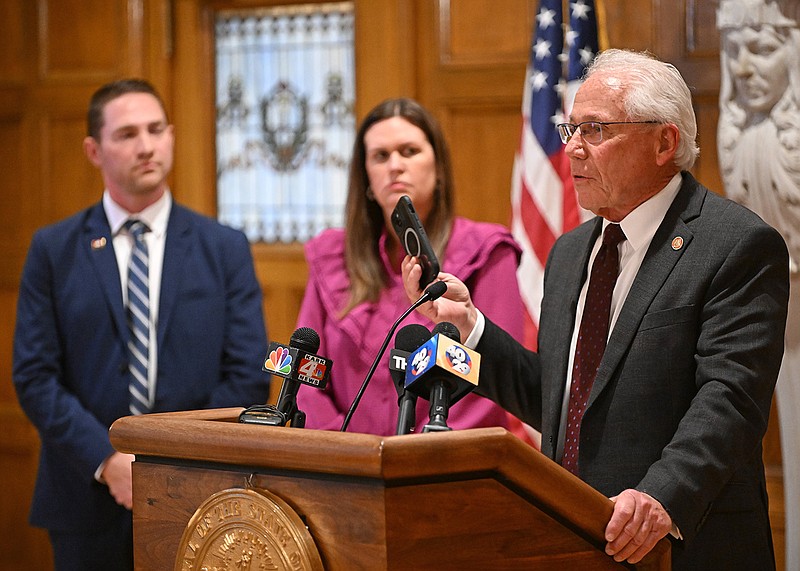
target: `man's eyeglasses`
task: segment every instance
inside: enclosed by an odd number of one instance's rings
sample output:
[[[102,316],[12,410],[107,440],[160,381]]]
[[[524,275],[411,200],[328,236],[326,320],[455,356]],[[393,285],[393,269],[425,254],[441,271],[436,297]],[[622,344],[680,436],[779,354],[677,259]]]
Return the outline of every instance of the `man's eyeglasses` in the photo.
[[[582,139],[586,142],[593,145],[599,144],[603,139],[603,127],[609,125],[634,124],[655,124],[660,122],[651,120],[649,121],[615,121],[609,122],[587,121],[578,124],[566,123],[561,123],[556,125],[563,144],[566,144],[579,129]]]

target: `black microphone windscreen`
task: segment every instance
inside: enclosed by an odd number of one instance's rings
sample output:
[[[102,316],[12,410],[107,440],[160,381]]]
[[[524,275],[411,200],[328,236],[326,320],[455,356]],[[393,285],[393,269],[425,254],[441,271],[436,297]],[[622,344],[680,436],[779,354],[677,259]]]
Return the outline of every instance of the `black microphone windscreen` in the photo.
[[[432,332],[433,336],[440,333],[459,343],[461,342],[461,337],[460,333],[458,329],[454,324],[445,321],[440,323],[435,326]]]
[[[429,301],[432,301],[442,296],[447,290],[447,286],[445,282],[441,281],[437,281],[432,284],[423,292],[429,296]]]
[[[400,329],[397,334],[395,340],[395,349],[410,352],[415,351],[431,337],[431,332],[425,326],[418,324],[409,324]]]
[[[315,353],[318,351],[320,344],[320,338],[318,334],[314,329],[307,327],[300,327],[294,331],[290,339],[289,344],[292,347],[311,353]]]

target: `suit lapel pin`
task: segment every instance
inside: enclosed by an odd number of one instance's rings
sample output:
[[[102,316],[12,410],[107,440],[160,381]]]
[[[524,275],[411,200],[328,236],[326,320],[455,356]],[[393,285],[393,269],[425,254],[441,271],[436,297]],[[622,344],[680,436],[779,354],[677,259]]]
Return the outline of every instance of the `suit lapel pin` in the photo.
[[[683,246],[684,244],[684,240],[681,236],[677,236],[672,240],[671,245],[672,249],[676,251],[680,250]]]
[[[96,238],[91,241],[91,248],[94,250],[98,250],[102,249],[106,246],[107,242],[106,238],[104,237],[99,237],[101,238]]]

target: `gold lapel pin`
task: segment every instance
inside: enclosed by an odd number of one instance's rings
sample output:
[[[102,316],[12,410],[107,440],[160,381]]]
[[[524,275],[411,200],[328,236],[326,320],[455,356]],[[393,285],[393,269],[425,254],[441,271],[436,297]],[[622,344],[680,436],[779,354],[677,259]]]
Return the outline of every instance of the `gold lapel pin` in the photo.
[[[101,238],[96,238],[91,241],[91,247],[93,250],[97,250],[101,249],[105,247],[107,243],[107,241],[105,237],[99,237]]]
[[[681,236],[677,236],[672,240],[671,245],[672,249],[676,251],[681,249],[684,244],[684,240]]]

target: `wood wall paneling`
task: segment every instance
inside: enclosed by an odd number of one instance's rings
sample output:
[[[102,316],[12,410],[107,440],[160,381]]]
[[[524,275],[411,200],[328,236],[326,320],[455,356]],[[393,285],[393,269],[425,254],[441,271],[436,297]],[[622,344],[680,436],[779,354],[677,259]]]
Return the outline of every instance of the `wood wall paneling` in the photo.
[[[0,504],[0,545],[3,555],[0,561],[0,569],[7,570],[25,569],[46,571],[53,568],[51,552],[45,530],[30,527],[27,523],[28,508],[30,504],[38,457],[38,440],[35,431],[18,408],[3,402],[0,406],[0,429],[3,435],[0,439],[0,479],[4,500]]]
[[[719,44],[720,38],[716,28],[716,14],[719,4],[719,0],[686,0],[686,9],[685,13],[686,23],[686,52],[696,57],[708,58],[718,61],[719,53]]]
[[[652,50],[654,44],[653,35],[659,24],[653,17],[653,11],[658,7],[658,2],[654,0],[647,2],[640,0],[602,0],[601,10],[597,13],[600,21],[601,49],[612,47],[625,48],[639,50]],[[676,6],[674,2],[668,0],[670,6]],[[596,5],[601,4],[595,1]]]
[[[508,225],[510,221],[511,211],[510,203],[511,175],[521,127],[520,105],[493,102],[485,105],[469,105],[449,104],[443,113],[447,126],[449,143],[453,148],[453,165],[456,193],[456,209],[459,214],[468,218]]]
[[[693,95],[718,92],[719,86],[719,36],[716,26],[715,9],[712,9],[718,0],[706,0],[702,2],[695,0],[682,0],[678,2],[656,2],[653,21],[653,44],[650,49],[659,57],[674,64],[681,72],[687,83],[693,90]]]
[[[0,172],[4,173],[6,192],[0,192],[0,217],[4,222],[4,229],[0,234],[0,249],[3,253],[4,263],[0,265],[0,288],[6,291],[15,291],[26,248],[21,244],[25,239],[25,225],[20,223],[22,214],[33,214],[25,207],[31,204],[27,201],[20,201],[20,191],[26,190],[26,182],[29,178],[36,179],[36,171],[26,171],[23,167],[22,157],[26,153],[28,140],[22,113],[12,115],[4,114],[0,118]],[[14,314],[12,310],[3,314],[9,316]],[[7,370],[0,367],[0,371]]]
[[[497,10],[497,3],[489,0],[447,1],[420,2],[418,14],[419,45],[430,46],[418,53],[419,98],[440,120],[451,150],[456,186],[456,213],[473,219],[509,224],[510,218],[510,194],[513,159],[518,142],[521,125],[521,99],[530,44],[530,35],[536,15],[536,3],[523,0],[510,1],[504,10]]]
[[[173,108],[172,121],[175,126],[176,149],[175,154],[173,191],[177,200],[200,212],[212,216],[216,215],[214,123],[214,108],[213,25],[214,11],[204,2],[196,0],[175,0],[172,69]]]
[[[288,342],[294,329],[305,288],[308,272],[300,244],[278,245],[255,244],[253,248],[257,276],[264,292],[264,310],[270,339],[284,343]]]
[[[707,186],[720,194],[724,194],[717,160],[716,143],[716,127],[718,111],[719,72],[719,34],[716,28],[716,12],[717,0],[684,0],[676,5],[669,3],[659,3],[654,12],[654,44],[651,50],[662,58],[674,64],[682,74],[691,90],[698,120],[698,143],[701,152],[692,173]]]
[[[355,104],[357,120],[363,118],[370,109],[384,99],[401,96],[418,97],[416,81],[416,56],[418,51],[427,50],[428,46],[419,43],[415,25],[417,9],[414,0],[355,0],[356,86],[357,95]]]
[[[24,243],[28,235],[25,231],[25,222],[32,213],[28,208],[32,201],[26,199],[30,185],[38,180],[38,172],[31,160],[32,148],[31,124],[26,116],[29,100],[28,82],[35,74],[36,49],[31,44],[31,38],[35,38],[36,13],[34,4],[14,1],[0,3],[0,32],[3,48],[0,52],[0,171],[4,175],[0,184],[0,218],[5,224],[0,236],[0,250],[3,262],[0,266],[0,290],[14,291],[24,255]],[[13,310],[2,312],[6,315],[13,315]]]
[[[5,225],[0,237],[0,313],[13,317],[21,263],[34,229],[77,211],[100,197],[102,182],[82,154],[83,116],[89,96],[98,85],[113,78],[139,74],[153,81],[164,95],[176,129],[176,163],[171,183],[177,200],[211,216],[216,212],[213,107],[213,15],[219,9],[285,4],[293,0],[7,0],[0,3],[0,32],[4,49],[0,51],[0,169],[5,175],[0,182],[0,213]],[[457,214],[480,220],[508,222],[511,169],[519,135],[521,98],[531,32],[539,2],[534,0],[356,0],[356,111],[358,118],[383,98],[404,95],[416,97],[439,117],[452,149],[457,188]],[[719,80],[718,41],[714,13],[719,0],[649,0],[603,0],[609,46],[647,49],[676,64],[693,90],[702,153],[694,172],[710,188],[721,191],[716,158],[717,95]],[[19,409],[10,379],[13,318],[8,318],[0,324],[0,481],[9,501],[0,505],[0,548],[11,568],[50,569],[49,550],[45,534],[26,525],[38,444],[35,431]],[[253,247],[257,275],[264,291],[270,338],[286,342],[294,329],[307,274],[300,245]],[[778,555],[782,555],[782,487],[778,436],[773,420],[764,446]]]
[[[171,0],[8,0],[0,3],[0,37],[4,38],[0,56],[0,173],[0,217],[5,225],[0,236],[0,314],[7,316],[0,325],[0,444],[0,478],[5,499],[0,505],[0,552],[4,553],[0,568],[45,570],[53,568],[46,533],[28,526],[27,517],[37,463],[38,443],[37,433],[19,408],[11,380],[11,357],[17,290],[22,266],[32,234],[37,228],[72,214],[99,199],[103,188],[99,175],[82,154],[82,141],[85,135],[85,112],[90,95],[100,84],[118,77],[143,75],[163,86],[166,55],[163,49],[167,27],[162,24]]]
[[[439,60],[445,65],[455,65],[486,64],[492,66],[505,63],[516,66],[530,49],[530,36],[535,15],[535,4],[526,0],[505,0],[500,11],[497,1],[485,0],[439,0],[438,34],[439,40],[432,46],[438,46]]]
[[[30,13],[28,3],[4,1],[0,3],[0,26],[4,32],[3,39],[3,48],[0,52],[0,75],[3,82],[21,82],[27,74],[27,62],[28,64],[25,18]]]
[[[0,308],[9,310],[3,314],[8,317],[0,320],[0,376],[0,409],[6,406],[8,410],[16,410],[21,413],[17,404],[16,392],[11,381],[12,353],[12,342],[15,323],[14,319],[17,295],[15,291],[4,289],[0,291]],[[0,435],[0,445],[1,447],[3,439]],[[2,424],[0,424],[0,431],[2,430]],[[7,434],[1,431],[1,435]]]
[[[769,501],[769,513],[776,559],[776,567],[778,571],[786,569],[786,512],[784,492],[781,442],[779,431],[779,417],[776,399],[774,397],[771,409],[767,434],[763,443],[763,457],[765,465],[766,478]]]
[[[41,78],[45,81],[94,80],[101,82],[107,77],[123,70],[130,72],[142,68],[131,60],[141,61],[141,25],[142,1],[131,0],[127,2],[102,0],[38,0],[39,14],[39,67]],[[124,60],[127,65],[119,66],[120,60]],[[128,41],[133,38],[133,45]]]
[[[707,93],[695,97],[694,103],[697,117],[698,135],[697,140],[700,150],[700,154],[693,169],[693,174],[708,188],[724,196],[724,189],[719,168],[716,140],[716,134],[719,111],[717,93]]]
[[[84,112],[79,115],[66,111],[62,116],[59,109],[53,111],[59,115],[45,115],[40,118],[39,127],[40,141],[42,146],[40,158],[41,171],[43,178],[41,197],[45,220],[49,222],[63,219],[75,213],[78,208],[84,208],[99,201],[103,186],[103,182],[98,170],[89,162],[83,151],[82,142],[86,134],[86,121]]]

